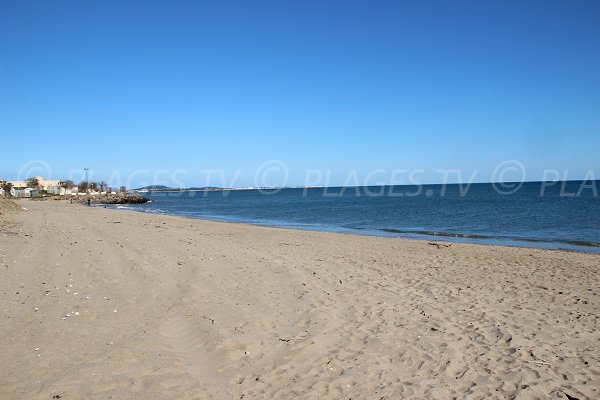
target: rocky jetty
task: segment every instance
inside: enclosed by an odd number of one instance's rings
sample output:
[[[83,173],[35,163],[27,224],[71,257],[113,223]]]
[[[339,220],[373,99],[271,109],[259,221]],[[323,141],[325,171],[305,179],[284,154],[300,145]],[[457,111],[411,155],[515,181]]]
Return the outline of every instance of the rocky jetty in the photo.
[[[140,204],[145,203],[149,201],[149,199],[139,194],[135,193],[118,193],[114,194],[106,194],[86,196],[78,196],[75,198],[73,200],[79,203],[87,203],[88,197],[92,203],[97,204]]]

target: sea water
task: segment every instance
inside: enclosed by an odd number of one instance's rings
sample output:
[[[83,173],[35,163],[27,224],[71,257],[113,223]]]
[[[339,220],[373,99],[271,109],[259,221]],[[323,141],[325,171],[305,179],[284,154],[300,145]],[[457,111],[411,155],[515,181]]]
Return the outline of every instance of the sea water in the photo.
[[[178,215],[197,218],[291,228],[422,239],[548,248],[557,248],[600,253],[600,181],[570,181],[566,182],[536,182],[504,184],[389,186],[319,188],[192,191],[145,193],[152,201],[142,205],[121,207],[147,212]]]

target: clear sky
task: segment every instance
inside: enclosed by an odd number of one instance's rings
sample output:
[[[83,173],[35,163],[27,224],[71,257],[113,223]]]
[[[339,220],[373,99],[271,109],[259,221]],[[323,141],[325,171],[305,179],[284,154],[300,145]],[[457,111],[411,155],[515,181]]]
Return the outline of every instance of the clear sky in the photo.
[[[422,170],[418,178],[426,183],[440,181],[439,169],[459,169],[466,180],[477,170],[477,181],[487,181],[499,162],[515,159],[526,167],[526,180],[542,179],[544,169],[558,170],[569,179],[583,178],[591,171],[600,176],[600,1],[587,1],[81,1],[0,1],[0,177],[15,179],[47,167],[52,178],[79,177],[83,167],[91,167],[95,179],[133,185],[179,181],[186,186],[207,184],[203,170],[222,170],[225,182],[237,186],[253,185],[257,169],[266,162],[279,159],[287,168],[289,185],[306,183],[307,174],[323,173],[329,185],[351,183],[354,172],[360,181],[372,171],[383,170],[377,180],[387,180],[393,170]],[[269,180],[277,184],[277,171]]]

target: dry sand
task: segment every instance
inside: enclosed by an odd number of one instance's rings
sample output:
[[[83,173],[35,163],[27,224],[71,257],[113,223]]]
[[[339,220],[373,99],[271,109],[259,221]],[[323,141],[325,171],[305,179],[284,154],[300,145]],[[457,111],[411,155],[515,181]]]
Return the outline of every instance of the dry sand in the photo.
[[[15,202],[10,200],[3,197],[0,197],[0,215],[5,214],[11,213],[15,211],[20,211],[22,208]]]
[[[278,229],[84,207],[56,201],[44,202],[20,201],[29,210],[0,215],[0,399],[338,399],[565,398],[600,399],[599,254],[460,244],[439,248],[422,241]]]

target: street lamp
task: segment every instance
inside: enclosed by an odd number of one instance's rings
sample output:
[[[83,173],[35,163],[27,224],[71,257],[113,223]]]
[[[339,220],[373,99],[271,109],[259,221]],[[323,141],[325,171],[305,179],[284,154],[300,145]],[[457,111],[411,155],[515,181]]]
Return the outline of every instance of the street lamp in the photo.
[[[89,183],[88,174],[89,168],[84,168],[86,176],[86,192],[89,193]]]

